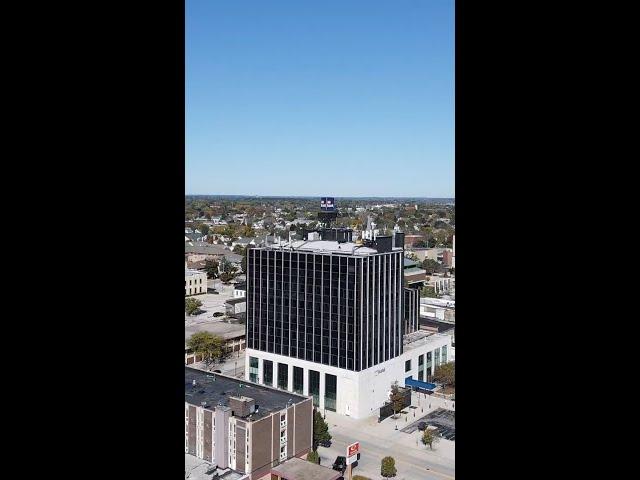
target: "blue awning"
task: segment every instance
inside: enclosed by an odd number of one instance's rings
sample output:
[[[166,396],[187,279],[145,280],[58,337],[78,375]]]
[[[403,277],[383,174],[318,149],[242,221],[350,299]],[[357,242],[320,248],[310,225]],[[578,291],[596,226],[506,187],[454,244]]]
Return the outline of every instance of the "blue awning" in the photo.
[[[436,384],[431,383],[417,380],[415,380],[410,377],[405,379],[405,386],[408,387],[414,387],[427,390],[433,390],[436,388]]]

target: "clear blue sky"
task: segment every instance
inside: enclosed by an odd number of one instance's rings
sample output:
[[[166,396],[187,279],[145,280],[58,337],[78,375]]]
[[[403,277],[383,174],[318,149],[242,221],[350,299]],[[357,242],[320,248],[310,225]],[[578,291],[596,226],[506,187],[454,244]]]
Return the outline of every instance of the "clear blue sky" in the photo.
[[[186,194],[389,196],[454,197],[454,0],[186,0]]]

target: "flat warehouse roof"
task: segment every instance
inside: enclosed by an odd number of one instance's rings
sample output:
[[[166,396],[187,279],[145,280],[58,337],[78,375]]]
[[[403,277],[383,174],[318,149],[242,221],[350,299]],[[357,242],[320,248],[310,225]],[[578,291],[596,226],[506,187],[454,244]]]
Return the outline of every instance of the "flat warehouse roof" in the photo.
[[[217,405],[229,406],[229,397],[245,396],[254,399],[258,412],[243,419],[247,421],[254,421],[264,417],[271,413],[282,410],[291,405],[287,403],[291,400],[291,404],[297,404],[309,399],[307,397],[254,384],[218,374],[214,374],[191,368],[185,366],[185,402],[199,407],[205,401],[212,411]],[[193,387],[193,380],[197,382]]]

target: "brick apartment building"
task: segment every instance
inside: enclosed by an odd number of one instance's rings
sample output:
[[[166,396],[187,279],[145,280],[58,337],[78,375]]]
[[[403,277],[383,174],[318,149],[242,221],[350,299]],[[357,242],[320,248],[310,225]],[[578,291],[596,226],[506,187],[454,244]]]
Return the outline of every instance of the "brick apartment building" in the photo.
[[[303,457],[310,451],[312,443],[313,415],[312,398],[238,380],[225,376],[185,367],[185,452],[215,464],[220,468],[228,468],[250,476],[252,480],[257,479],[269,473],[273,467],[293,457]]]

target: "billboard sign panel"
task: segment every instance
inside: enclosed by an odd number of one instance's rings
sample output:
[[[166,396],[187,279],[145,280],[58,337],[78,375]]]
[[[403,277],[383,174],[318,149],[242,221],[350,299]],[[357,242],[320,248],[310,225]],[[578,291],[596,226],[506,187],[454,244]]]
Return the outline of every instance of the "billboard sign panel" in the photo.
[[[322,197],[321,200],[321,211],[334,211],[335,209],[335,201],[334,197]]]

